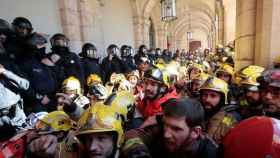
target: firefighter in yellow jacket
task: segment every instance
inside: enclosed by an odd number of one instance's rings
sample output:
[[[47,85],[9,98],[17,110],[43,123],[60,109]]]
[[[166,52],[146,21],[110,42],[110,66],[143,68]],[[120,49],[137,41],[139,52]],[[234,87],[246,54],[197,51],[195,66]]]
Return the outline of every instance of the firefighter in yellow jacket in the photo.
[[[225,81],[222,80],[215,77],[209,77],[204,84],[200,89],[200,100],[205,110],[206,122],[206,129],[208,134],[218,143],[220,143],[222,139],[229,130],[230,129],[241,120],[241,119],[240,115],[236,112],[237,108],[235,105],[227,105],[228,85]]]

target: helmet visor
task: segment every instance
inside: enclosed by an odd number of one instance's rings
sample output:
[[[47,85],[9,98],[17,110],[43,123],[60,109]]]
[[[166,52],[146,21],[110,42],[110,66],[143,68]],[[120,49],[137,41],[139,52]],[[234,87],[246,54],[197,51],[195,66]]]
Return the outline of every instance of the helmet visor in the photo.
[[[90,50],[86,50],[86,53],[87,57],[91,58],[96,59],[98,58],[97,51],[92,49],[88,49]]]
[[[68,47],[68,41],[63,39],[55,39],[52,44],[52,46],[57,46],[64,47]]]

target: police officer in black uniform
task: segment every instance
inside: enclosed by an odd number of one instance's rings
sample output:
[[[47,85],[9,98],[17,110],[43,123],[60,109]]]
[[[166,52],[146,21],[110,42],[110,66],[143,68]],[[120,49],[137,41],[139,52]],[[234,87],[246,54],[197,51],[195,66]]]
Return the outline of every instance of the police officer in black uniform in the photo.
[[[123,45],[120,50],[121,52],[121,59],[124,65],[125,69],[125,73],[131,72],[132,71],[136,69],[136,67],[134,59],[132,55],[133,51],[133,48],[132,47],[127,45]]]
[[[112,73],[124,73],[124,67],[120,58],[120,54],[118,46],[114,44],[111,44],[107,49],[108,56],[103,59],[102,64],[101,66],[104,72],[105,76],[105,83],[108,82]]]
[[[69,46],[69,39],[63,34],[58,33],[58,34],[53,35],[50,40],[52,48],[51,49],[52,51],[49,56],[50,56],[50,59],[63,71],[65,76],[64,79],[69,78],[67,77],[73,76],[79,79],[83,86],[84,82],[84,74],[82,66],[80,59],[78,55],[70,51]]]
[[[4,66],[5,68],[6,69],[12,71],[18,75],[21,74],[20,71],[17,66],[7,52],[5,46],[4,46],[7,39],[8,38],[13,35],[13,31],[11,26],[6,20],[0,19],[0,64]]]
[[[10,36],[8,36],[6,41],[4,44],[5,47],[11,58],[12,59],[17,63],[25,56],[26,49],[26,39],[30,37],[28,36],[31,36],[33,29],[31,22],[26,18],[22,17],[18,17],[13,20],[12,25],[13,29],[15,33]]]
[[[47,111],[51,111],[55,110],[56,106],[55,99],[55,94],[59,87],[60,87],[59,83],[60,83],[58,74],[59,75],[63,74],[59,70],[51,60],[47,58],[46,50],[46,46],[47,40],[43,35],[37,33],[33,33],[26,41],[28,48],[26,53],[26,57],[21,60],[21,67],[22,71],[26,74],[28,79],[30,83],[30,87],[27,93],[24,97],[26,111],[27,113],[34,112]]]
[[[147,57],[148,58],[147,52],[148,54],[147,46],[145,45],[141,45],[139,48],[138,52],[139,53],[135,54],[134,58],[136,65],[139,65],[141,62],[141,58],[143,57]]]
[[[102,68],[101,70],[101,65],[99,63],[99,57],[97,53],[97,49],[93,44],[89,43],[85,43],[82,48],[82,52],[79,54],[82,58],[81,57],[81,62],[82,64],[85,77],[85,79],[91,74],[95,74],[99,75],[102,79],[104,78],[104,74]]]

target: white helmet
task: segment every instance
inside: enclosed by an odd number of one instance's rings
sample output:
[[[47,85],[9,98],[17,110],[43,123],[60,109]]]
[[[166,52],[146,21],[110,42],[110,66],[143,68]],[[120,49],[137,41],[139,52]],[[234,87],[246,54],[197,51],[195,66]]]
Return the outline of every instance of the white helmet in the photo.
[[[2,109],[11,107],[13,105],[17,104],[20,100],[21,99],[19,95],[16,94],[10,90],[8,88],[4,87],[4,85],[0,83],[0,110]]]
[[[106,99],[108,96],[108,92],[106,88],[101,84],[95,84],[97,85],[92,85],[89,89],[89,93],[90,95],[94,95],[96,97],[100,100]]]

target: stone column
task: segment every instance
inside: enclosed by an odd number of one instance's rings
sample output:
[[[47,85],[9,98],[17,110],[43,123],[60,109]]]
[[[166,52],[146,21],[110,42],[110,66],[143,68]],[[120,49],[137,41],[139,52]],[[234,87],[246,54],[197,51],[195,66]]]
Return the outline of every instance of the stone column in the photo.
[[[79,6],[80,20],[81,38],[82,42],[92,42],[92,36],[94,29],[93,31],[94,26],[93,17],[93,13],[91,7],[91,3],[90,5],[89,0],[80,0]]]
[[[218,25],[218,40],[219,44],[224,44],[224,12],[222,9],[219,14],[218,23],[219,27]]]
[[[157,47],[162,48],[164,47],[164,43],[163,43],[165,35],[164,29],[162,28],[158,29],[158,33],[157,31],[158,35],[158,38],[156,39],[157,41]]]
[[[158,35],[159,33],[158,38],[159,43],[158,47],[162,49],[166,49],[167,47],[167,33],[166,35],[167,32],[165,28],[163,27],[161,27],[158,31]]]
[[[208,42],[208,46],[206,47],[211,48],[212,46],[212,38],[210,34],[209,34],[207,38]]]
[[[180,37],[175,37],[175,41],[174,48],[175,50],[180,49],[181,49],[182,45],[181,41],[182,43],[182,39],[178,38]]]
[[[237,0],[237,19],[236,24],[237,28],[236,37],[237,35],[236,42],[236,69],[238,70],[243,67],[249,65],[254,64],[255,48],[255,43],[256,23],[256,8],[257,0]]]
[[[139,16],[134,16],[133,19],[133,26],[134,32],[135,44],[135,48],[139,48],[140,45],[143,44],[143,28],[142,30],[143,26],[142,28],[143,21],[141,17]]]
[[[280,11],[280,1],[278,0],[258,0],[257,3],[257,16],[256,35],[255,58],[254,62],[259,65],[266,67],[272,64],[275,57],[279,56],[280,48],[280,43],[279,45],[280,37],[280,17],[279,19]]]
[[[225,44],[229,44],[228,43],[235,40],[236,28],[236,17],[235,19],[236,13],[236,1],[234,0],[223,0],[224,8],[224,40]]]
[[[82,42],[81,41],[81,37],[80,22],[79,20],[80,16],[78,10],[78,0],[58,0],[59,7],[61,19],[61,23],[63,31],[63,32],[70,40],[70,47],[73,52],[78,53],[80,52]]]
[[[169,36],[169,40],[170,46],[169,50],[172,51],[176,50],[176,39],[174,35],[170,34]]]
[[[142,33],[143,39],[143,44],[145,44],[148,48],[149,46],[149,34],[150,24],[151,26],[149,18],[144,17],[143,20],[143,25],[142,23],[143,31],[143,35]]]

